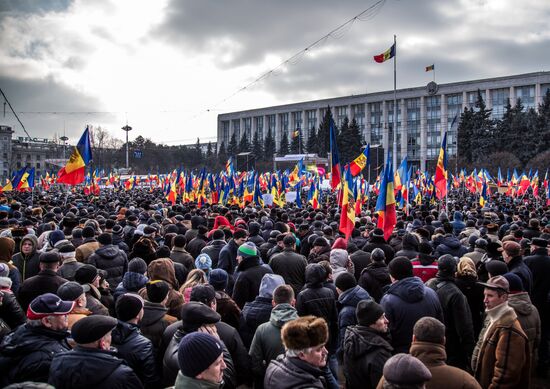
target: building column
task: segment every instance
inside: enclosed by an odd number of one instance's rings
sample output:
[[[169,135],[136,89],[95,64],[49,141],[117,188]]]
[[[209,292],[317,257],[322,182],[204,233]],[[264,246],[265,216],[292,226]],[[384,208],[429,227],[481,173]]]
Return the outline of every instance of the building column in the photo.
[[[535,86],[535,108],[538,112],[538,108],[541,103],[542,105],[543,98],[541,89],[541,85],[540,83],[536,83]]]
[[[268,115],[263,115],[263,139],[265,142],[265,138],[266,138],[269,126],[268,125]]]
[[[420,155],[420,166],[422,171],[426,171],[427,149],[427,119],[425,101],[425,97],[421,95],[420,102],[420,130],[421,134]]]
[[[371,144],[371,136],[372,132],[371,119],[371,112],[369,108],[370,108],[368,103],[365,103],[365,132],[364,136],[367,143],[367,144]]]
[[[387,160],[390,142],[389,139],[389,130],[388,119],[387,102],[383,100],[382,105],[382,114],[383,132],[382,143],[384,150],[384,164]]]
[[[406,102],[404,98],[400,100],[401,118],[401,143],[400,147],[401,151],[401,158],[404,158],[405,155],[407,155],[408,133],[408,126],[407,117]]]
[[[280,144],[280,143],[282,136],[281,124],[280,115],[281,114],[277,113],[275,114],[276,122],[275,136],[276,150],[278,151]]]
[[[509,96],[510,104],[513,108],[516,104],[516,102],[515,87],[513,86],[510,87]]]
[[[485,98],[486,108],[488,109],[492,109],[493,105],[492,97],[490,89],[486,89],[485,92]]]
[[[463,91],[462,94],[462,113],[468,106],[467,95],[466,91]]]
[[[443,134],[447,131],[448,127],[448,111],[447,100],[445,94],[441,94],[440,99],[441,119],[440,117],[441,123],[441,139],[443,139]]]

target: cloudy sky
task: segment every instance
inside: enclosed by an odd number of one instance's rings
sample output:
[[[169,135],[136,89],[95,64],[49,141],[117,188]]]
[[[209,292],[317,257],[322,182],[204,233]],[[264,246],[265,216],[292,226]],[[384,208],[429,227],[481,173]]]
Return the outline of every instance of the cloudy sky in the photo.
[[[425,85],[433,75],[424,71],[425,65],[436,64],[436,82],[442,83],[549,70],[550,56],[550,2],[543,0],[385,0],[358,20],[242,92],[236,92],[362,11],[374,5],[378,1],[278,0],[217,0],[0,0],[0,85],[32,137],[50,137],[64,133],[75,143],[86,124],[105,127],[113,136],[124,137],[121,127],[127,122],[134,128],[130,138],[141,135],[166,144],[193,143],[198,136],[203,140],[215,140],[217,115],[221,113],[300,101],[393,89],[392,64],[376,64],[371,57],[389,48],[396,33],[398,41],[398,88]],[[12,126],[18,136],[24,134],[8,108],[0,123]]]

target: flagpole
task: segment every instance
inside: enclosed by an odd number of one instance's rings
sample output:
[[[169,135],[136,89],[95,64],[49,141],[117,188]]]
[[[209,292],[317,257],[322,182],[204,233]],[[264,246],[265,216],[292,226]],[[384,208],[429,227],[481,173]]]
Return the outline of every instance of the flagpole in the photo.
[[[393,111],[394,109],[393,118],[393,166],[397,166],[397,109],[396,86],[396,61],[397,53],[396,40],[396,36],[394,33],[394,58],[393,56],[394,62],[394,98]]]

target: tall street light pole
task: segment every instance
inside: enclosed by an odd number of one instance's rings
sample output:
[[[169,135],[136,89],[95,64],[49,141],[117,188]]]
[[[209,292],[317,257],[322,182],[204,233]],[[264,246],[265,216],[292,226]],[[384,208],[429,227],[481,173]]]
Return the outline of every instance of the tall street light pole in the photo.
[[[126,169],[130,168],[129,167],[129,149],[128,134],[132,129],[132,127],[131,127],[126,124],[122,129],[123,130],[126,132]]]
[[[63,158],[65,161],[66,157],[66,148],[67,142],[69,138],[68,137],[64,135],[65,136],[60,137],[60,140],[63,141]]]

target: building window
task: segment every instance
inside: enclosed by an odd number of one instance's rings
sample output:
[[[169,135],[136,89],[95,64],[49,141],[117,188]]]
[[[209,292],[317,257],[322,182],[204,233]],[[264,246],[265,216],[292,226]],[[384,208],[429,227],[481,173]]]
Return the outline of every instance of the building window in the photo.
[[[371,145],[382,145],[383,135],[382,116],[383,118],[382,104],[379,102],[375,103],[370,103],[369,106],[371,114],[370,122],[371,126]]]
[[[281,134],[286,133],[288,134],[289,124],[289,114],[287,113],[283,113],[281,114],[280,115],[281,133]]]
[[[365,104],[358,104],[352,106],[352,112],[353,118],[356,122],[359,127],[361,134],[364,134],[365,126]]]
[[[447,95],[447,151],[449,156],[453,156],[457,155],[457,132],[461,114],[462,110],[462,94],[456,94],[452,95]],[[454,125],[451,127],[452,124],[455,117],[457,118]]]
[[[261,141],[264,137],[264,133],[263,129],[264,125],[263,126],[264,120],[263,116],[258,116],[260,117],[255,117],[255,121],[256,131],[258,133],[258,137]]]
[[[233,121],[232,119],[233,133],[234,133],[238,143],[240,140],[240,119],[234,119]]]
[[[336,107],[336,124],[337,126],[341,126],[344,120],[348,115],[347,114],[347,106],[339,106],[341,107]]]
[[[505,111],[505,108],[509,100],[509,88],[502,88],[500,89],[495,89],[491,91],[492,111],[492,117],[495,119],[501,119]]]
[[[415,98],[406,100],[407,120],[407,152],[409,159],[414,160],[418,160],[420,157],[420,149],[421,137],[420,126],[421,128],[420,113],[421,108],[420,103],[420,98]]]
[[[294,125],[293,129],[300,130],[302,129],[302,113],[301,111],[297,111],[292,113],[294,124]]]
[[[39,169],[41,168],[41,166],[40,162],[37,162],[36,164],[36,168]]]
[[[520,87],[516,88],[516,98],[521,100],[522,105],[524,106],[524,110],[526,110],[530,108],[535,108],[535,87],[533,86],[522,86],[524,87]]]
[[[228,121],[222,121],[222,139],[225,144],[226,148],[229,142],[230,126],[230,122]]]
[[[244,130],[247,138],[250,143],[251,139],[251,130],[252,120],[249,116],[249,118],[245,118],[243,119],[244,123]]]
[[[468,98],[467,105],[470,108],[475,108],[475,105],[477,101],[478,95],[478,91],[474,91],[472,92],[468,92],[467,97]],[[483,101],[486,102],[486,95],[485,90],[481,90],[483,91],[480,91]]]
[[[317,125],[317,123],[316,110],[308,110],[307,112],[306,110],[307,129],[306,127],[307,134],[307,138],[309,138],[311,132],[316,129]]]
[[[268,131],[271,130],[271,133],[273,137],[275,136],[276,126],[276,115],[274,114],[270,115],[269,114],[267,118],[268,120]]]

